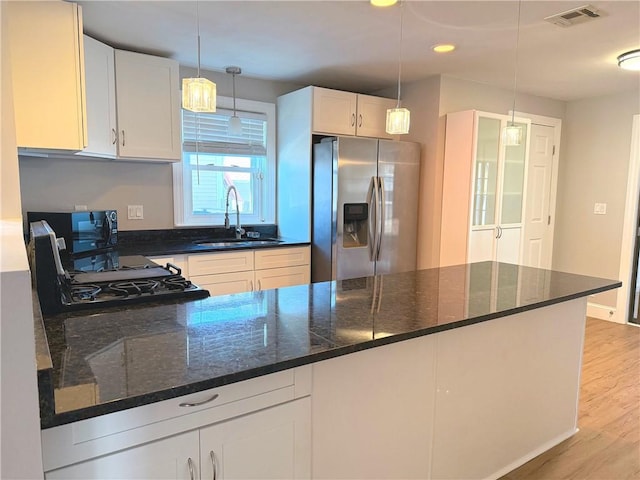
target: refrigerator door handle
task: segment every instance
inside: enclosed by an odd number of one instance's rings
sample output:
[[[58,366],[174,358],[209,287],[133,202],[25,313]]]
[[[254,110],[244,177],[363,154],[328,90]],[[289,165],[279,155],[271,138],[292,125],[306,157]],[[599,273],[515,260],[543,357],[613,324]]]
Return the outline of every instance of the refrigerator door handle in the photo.
[[[378,187],[379,191],[377,211],[378,217],[379,215],[378,226],[376,252],[375,258],[377,262],[380,258],[380,254],[382,245],[382,240],[384,232],[385,206],[385,197],[384,180],[382,177],[378,177]]]
[[[369,257],[370,261],[374,261],[374,253],[376,238],[377,223],[376,225],[377,206],[376,208],[378,194],[377,187],[377,178],[372,176],[371,179],[367,195],[367,202],[369,210],[368,233],[369,238],[368,242]],[[374,199],[374,194],[375,196],[375,202]]]

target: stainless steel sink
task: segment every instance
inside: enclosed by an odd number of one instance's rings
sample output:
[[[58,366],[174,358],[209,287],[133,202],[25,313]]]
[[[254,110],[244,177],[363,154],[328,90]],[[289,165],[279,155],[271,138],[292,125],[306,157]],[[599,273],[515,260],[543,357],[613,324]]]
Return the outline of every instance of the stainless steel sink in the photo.
[[[241,239],[228,239],[216,241],[204,242],[197,242],[196,245],[202,247],[214,248],[235,247],[257,246],[272,245],[276,245],[282,242],[279,240],[270,238],[266,239],[261,239],[243,238]]]

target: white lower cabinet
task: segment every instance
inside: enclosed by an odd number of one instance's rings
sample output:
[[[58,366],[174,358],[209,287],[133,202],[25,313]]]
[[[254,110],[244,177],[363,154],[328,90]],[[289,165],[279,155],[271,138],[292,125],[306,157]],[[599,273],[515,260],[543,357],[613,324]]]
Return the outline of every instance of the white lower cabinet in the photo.
[[[46,480],[69,479],[87,480],[92,479],[110,479],[189,480],[196,477],[190,477],[189,464],[190,457],[193,469],[197,468],[199,458],[199,440],[198,431],[192,431],[122,451],[49,472],[45,476]]]
[[[310,398],[306,397],[295,401],[280,405],[243,417],[204,428],[200,430],[200,462],[202,479],[295,479],[310,478]]]
[[[209,291],[211,295],[222,295],[271,289],[302,284],[308,284],[310,280],[310,246],[299,247],[251,250],[228,252],[197,254],[189,255],[186,269],[189,273],[189,279],[199,286]]]
[[[258,412],[159,440],[46,473],[46,480],[69,479],[137,479],[141,480],[250,479],[310,479],[310,397],[305,398],[269,408]]]

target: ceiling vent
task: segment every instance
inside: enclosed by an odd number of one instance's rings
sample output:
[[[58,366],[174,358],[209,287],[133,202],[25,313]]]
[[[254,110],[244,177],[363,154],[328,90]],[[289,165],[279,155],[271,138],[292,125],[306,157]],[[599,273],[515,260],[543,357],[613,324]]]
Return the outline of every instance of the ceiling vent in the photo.
[[[591,5],[584,5],[561,13],[546,17],[544,20],[556,25],[566,27],[592,20],[601,17],[603,12],[599,12],[597,8]]]

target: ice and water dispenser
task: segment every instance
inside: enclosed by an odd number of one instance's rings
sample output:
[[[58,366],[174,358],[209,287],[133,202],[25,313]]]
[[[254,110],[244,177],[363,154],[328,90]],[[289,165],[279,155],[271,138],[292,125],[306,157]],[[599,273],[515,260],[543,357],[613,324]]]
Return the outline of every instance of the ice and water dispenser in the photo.
[[[368,245],[368,237],[369,233],[368,224],[368,203],[345,203],[343,213],[343,248],[364,247]]]

